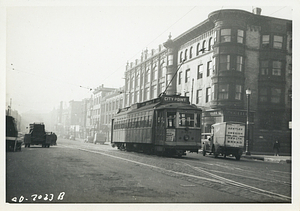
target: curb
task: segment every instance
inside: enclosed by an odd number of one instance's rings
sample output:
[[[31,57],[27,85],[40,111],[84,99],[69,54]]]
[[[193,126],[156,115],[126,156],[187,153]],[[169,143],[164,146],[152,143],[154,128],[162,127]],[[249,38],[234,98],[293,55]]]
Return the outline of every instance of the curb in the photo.
[[[291,159],[288,159],[268,158],[261,156],[249,156],[245,155],[244,157],[243,155],[243,158],[257,160],[265,161],[266,162],[281,163],[291,163]]]

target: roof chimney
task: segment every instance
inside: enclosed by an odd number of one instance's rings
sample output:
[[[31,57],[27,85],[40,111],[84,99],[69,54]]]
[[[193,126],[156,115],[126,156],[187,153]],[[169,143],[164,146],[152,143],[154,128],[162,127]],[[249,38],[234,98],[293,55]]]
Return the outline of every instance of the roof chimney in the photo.
[[[252,9],[252,13],[256,15],[261,15],[261,13],[262,9],[257,7],[256,7]]]

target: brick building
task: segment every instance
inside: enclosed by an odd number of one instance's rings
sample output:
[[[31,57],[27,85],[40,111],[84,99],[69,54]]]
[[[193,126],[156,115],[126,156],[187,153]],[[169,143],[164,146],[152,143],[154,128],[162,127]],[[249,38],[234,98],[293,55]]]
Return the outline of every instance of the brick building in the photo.
[[[106,108],[106,100],[111,93],[114,93],[119,91],[120,90],[116,88],[112,88],[104,87],[104,85],[101,85],[94,90],[93,95],[93,104],[91,113],[92,117],[92,123],[94,132],[103,132],[107,130],[107,122],[111,122],[107,120],[107,115],[111,117],[112,111],[109,110],[109,105],[110,107],[111,103],[108,103],[108,108]],[[89,134],[93,136],[95,134]]]
[[[155,98],[166,89],[166,94],[176,94],[189,96],[192,103],[203,109],[203,123],[202,132],[209,132],[212,124],[225,121],[247,122],[247,105],[249,101],[249,136],[250,150],[259,151],[272,151],[274,139],[280,139],[282,152],[291,152],[291,131],[288,127],[291,117],[292,69],[292,21],[261,15],[261,8],[256,8],[251,12],[240,10],[221,10],[210,13],[207,19],[174,39],[169,38],[158,50],[152,50],[150,54],[146,51],[142,53],[141,59],[126,66],[125,77],[125,106],[150,99]],[[246,89],[250,89],[251,93],[247,102]]]

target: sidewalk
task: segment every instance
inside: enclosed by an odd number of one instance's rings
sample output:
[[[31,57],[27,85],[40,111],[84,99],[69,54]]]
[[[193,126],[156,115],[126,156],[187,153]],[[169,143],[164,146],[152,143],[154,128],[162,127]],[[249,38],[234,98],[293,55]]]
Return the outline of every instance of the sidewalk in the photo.
[[[245,152],[242,156],[242,158],[250,159],[259,160],[267,162],[280,163],[291,163],[291,156],[288,154],[281,153],[283,154],[279,156],[275,156],[271,153],[255,152],[251,152],[251,155],[246,155]]]

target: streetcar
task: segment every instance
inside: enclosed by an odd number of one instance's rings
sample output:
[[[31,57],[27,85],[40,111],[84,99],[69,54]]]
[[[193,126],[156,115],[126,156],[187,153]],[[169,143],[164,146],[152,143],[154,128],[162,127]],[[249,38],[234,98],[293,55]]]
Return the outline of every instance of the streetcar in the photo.
[[[201,122],[202,110],[195,105],[191,105],[188,97],[173,95],[175,96],[163,95],[160,97],[140,103],[133,104],[132,106],[120,109],[112,120],[111,135],[111,142],[112,146],[122,150],[143,152],[148,154],[169,155],[175,155],[179,157],[186,154],[186,152],[197,152],[201,146]]]

